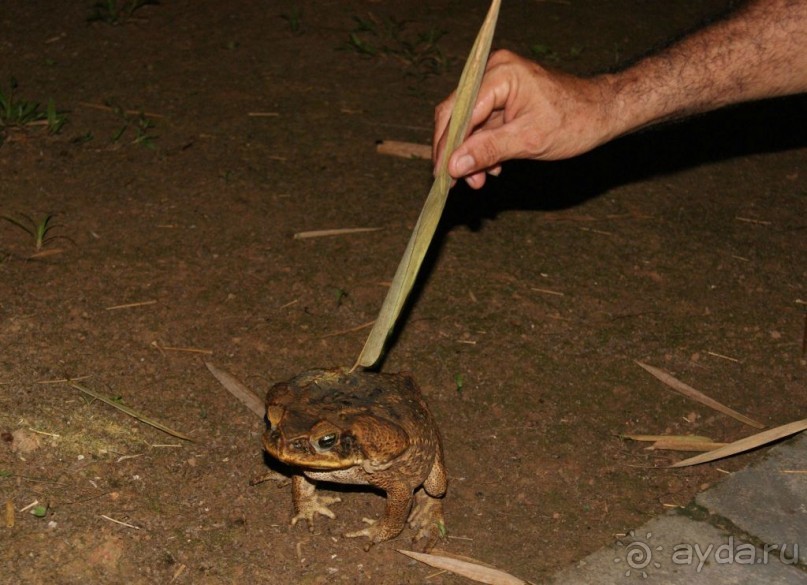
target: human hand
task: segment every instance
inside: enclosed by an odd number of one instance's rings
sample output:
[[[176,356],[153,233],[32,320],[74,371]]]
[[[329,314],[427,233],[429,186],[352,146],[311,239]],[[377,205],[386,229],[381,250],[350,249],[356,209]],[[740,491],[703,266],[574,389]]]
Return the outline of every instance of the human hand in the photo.
[[[471,133],[452,155],[448,164],[449,174],[455,179],[464,178],[471,187],[477,189],[484,185],[486,174],[498,175],[503,161],[517,158],[551,160],[567,158],[583,153],[613,137],[609,129],[607,92],[608,86],[604,79],[585,79],[546,69],[509,51],[499,50],[490,57],[471,119]],[[456,96],[452,94],[436,107],[433,143],[433,159],[436,168],[441,164],[451,112]]]

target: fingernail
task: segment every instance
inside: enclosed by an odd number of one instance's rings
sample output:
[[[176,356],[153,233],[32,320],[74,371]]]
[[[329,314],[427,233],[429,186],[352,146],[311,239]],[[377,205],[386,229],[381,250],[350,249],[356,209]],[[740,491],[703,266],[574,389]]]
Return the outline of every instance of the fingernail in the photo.
[[[475,161],[471,156],[466,154],[462,156],[456,161],[455,168],[458,176],[463,176],[468,174],[474,170]]]

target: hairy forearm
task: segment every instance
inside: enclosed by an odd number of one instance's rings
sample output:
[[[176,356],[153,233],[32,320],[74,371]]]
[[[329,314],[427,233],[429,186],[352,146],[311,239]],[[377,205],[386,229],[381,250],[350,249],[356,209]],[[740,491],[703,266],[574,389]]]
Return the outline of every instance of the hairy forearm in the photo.
[[[619,72],[584,78],[552,71],[508,51],[498,51],[491,56],[472,115],[473,132],[449,157],[448,168],[453,178],[463,178],[475,189],[484,185],[486,173],[498,174],[502,162],[516,158],[558,160],[579,155],[622,135],[652,124],[714,109],[734,103],[807,91],[807,0],[751,0],[730,16],[703,29]],[[445,139],[454,99],[452,94],[436,108],[434,143],[434,155],[436,162],[445,147]]]
[[[701,30],[663,51],[642,60],[626,70],[596,78],[597,83],[605,94],[611,94],[604,117],[610,126],[604,138],[608,139],[660,121],[678,118],[738,102],[791,94],[807,91],[807,0],[756,0],[749,3],[728,18]]]

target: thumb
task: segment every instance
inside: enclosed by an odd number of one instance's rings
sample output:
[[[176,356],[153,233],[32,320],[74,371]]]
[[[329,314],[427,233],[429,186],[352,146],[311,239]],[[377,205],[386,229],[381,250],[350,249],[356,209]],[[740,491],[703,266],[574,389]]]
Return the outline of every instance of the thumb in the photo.
[[[482,130],[471,135],[452,155],[449,161],[448,168],[449,173],[453,178],[458,179],[496,167],[507,158],[511,158],[506,155],[509,138],[508,134],[501,127],[494,130]]]

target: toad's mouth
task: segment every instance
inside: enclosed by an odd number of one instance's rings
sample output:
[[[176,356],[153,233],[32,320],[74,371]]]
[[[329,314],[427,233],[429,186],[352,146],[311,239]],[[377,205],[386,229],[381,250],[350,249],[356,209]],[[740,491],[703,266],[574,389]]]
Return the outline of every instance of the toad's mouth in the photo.
[[[288,454],[284,454],[276,455],[270,452],[269,454],[284,464],[289,466],[298,468],[306,471],[321,472],[326,472],[343,470],[352,468],[357,466],[357,463],[350,461],[322,461],[321,459],[313,460],[309,458],[303,457],[288,456]]]
[[[362,463],[350,457],[341,457],[335,452],[319,453],[310,448],[307,442],[292,441],[288,443],[274,433],[266,432],[263,438],[264,448],[269,455],[284,464],[316,471],[331,471],[351,468]]]

